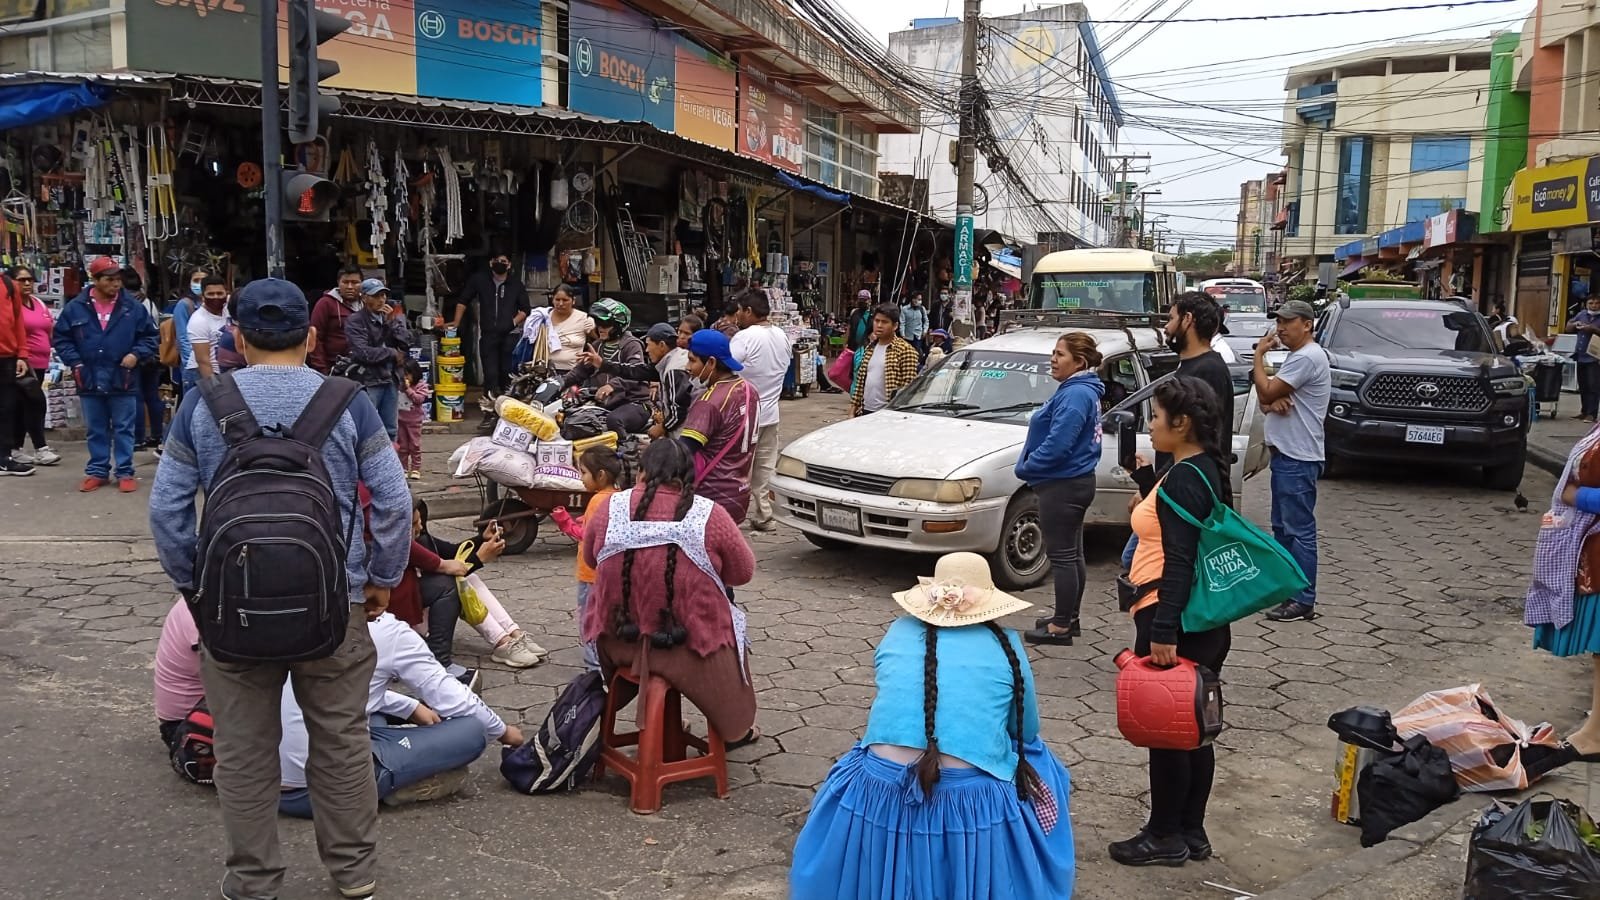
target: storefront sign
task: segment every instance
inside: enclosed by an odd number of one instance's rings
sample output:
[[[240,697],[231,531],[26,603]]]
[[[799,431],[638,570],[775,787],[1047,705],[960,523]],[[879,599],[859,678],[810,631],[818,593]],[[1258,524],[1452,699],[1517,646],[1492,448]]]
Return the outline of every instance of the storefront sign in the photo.
[[[1513,200],[1511,226],[1513,231],[1543,230],[1571,227],[1600,221],[1600,157],[1591,157],[1541,167],[1519,170],[1513,178]]]
[[[1461,210],[1450,210],[1450,211],[1430,217],[1424,221],[1424,230],[1423,247],[1428,248],[1456,243],[1457,238],[1458,226]]]
[[[763,74],[747,68],[739,72],[739,153],[796,174],[802,173],[804,165],[804,121],[805,101],[798,94],[784,86],[771,81]]]
[[[973,279],[974,257],[974,220],[972,215],[958,215],[956,223],[954,257],[953,286],[959,291],[964,288],[970,289]]]
[[[645,122],[670,133],[675,128],[674,80],[677,55],[676,33],[657,27],[650,18],[614,0],[576,0],[571,5],[569,32],[569,109],[624,121]]]
[[[325,82],[329,87],[461,100],[537,106],[542,102],[542,59],[539,0],[519,0],[514,6],[482,0],[318,0],[319,8],[350,20],[352,27],[318,49],[323,58],[339,62],[340,74]],[[250,80],[261,78],[257,33],[259,5],[247,0],[126,0],[128,68]],[[280,63],[286,62],[287,4],[279,4]]]
[[[676,53],[676,134],[730,151],[736,150],[737,68],[730,60],[685,38],[679,37]]]

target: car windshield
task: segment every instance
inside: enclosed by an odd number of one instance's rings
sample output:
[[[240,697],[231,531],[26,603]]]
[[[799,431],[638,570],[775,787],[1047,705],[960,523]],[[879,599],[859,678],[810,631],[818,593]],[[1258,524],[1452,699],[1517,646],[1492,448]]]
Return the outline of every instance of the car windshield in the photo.
[[[1088,309],[1135,313],[1156,311],[1155,279],[1153,273],[1035,273],[1032,286],[1033,306],[1045,309]]]
[[[1375,352],[1396,351],[1440,351],[1491,352],[1490,339],[1477,314],[1466,310],[1444,310],[1429,308],[1365,307],[1353,303],[1350,308],[1342,312],[1327,343],[1329,349]]]
[[[1263,316],[1245,316],[1229,315],[1225,321],[1228,331],[1227,337],[1234,338],[1247,338],[1258,339],[1266,334],[1272,324],[1271,320]]]
[[[1211,296],[1220,304],[1227,304],[1231,314],[1247,313],[1262,314],[1266,312],[1267,299],[1263,289],[1252,285],[1213,285],[1206,288],[1205,292]]]
[[[890,405],[893,410],[950,417],[1026,423],[1032,412],[1045,403],[1057,389],[1057,382],[1050,376],[1050,359],[1046,355],[972,350],[962,350],[951,355],[935,368],[921,375],[896,395]]]

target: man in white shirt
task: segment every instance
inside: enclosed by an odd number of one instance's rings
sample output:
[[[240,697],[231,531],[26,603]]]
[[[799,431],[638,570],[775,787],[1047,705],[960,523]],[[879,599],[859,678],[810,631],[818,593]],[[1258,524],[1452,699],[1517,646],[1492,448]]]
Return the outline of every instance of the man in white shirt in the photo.
[[[786,375],[793,360],[793,343],[783,329],[769,322],[770,303],[765,293],[759,290],[748,290],[735,299],[738,305],[737,321],[741,330],[730,339],[732,354],[743,366],[741,374],[757,391],[760,399],[758,421],[759,431],[754,463],[751,474],[751,494],[753,505],[749,520],[755,531],[770,532],[776,529],[769,487],[778,454],[780,410],[779,405]]]
[[[525,741],[520,729],[507,723],[440,665],[421,637],[407,625],[386,612],[367,626],[376,651],[376,665],[369,685],[368,714],[409,720],[414,726],[370,725],[371,744],[380,800],[388,805],[440,798],[458,791],[465,780],[465,767],[479,756],[490,739],[515,748]],[[309,738],[293,690],[282,691],[283,738],[280,747],[281,784],[280,813],[310,819],[312,812],[305,771]],[[420,700],[386,689],[393,679],[404,683]]]
[[[231,324],[227,314],[228,291],[224,280],[216,276],[207,276],[202,283],[202,307],[192,312],[187,325],[187,332],[193,351],[187,362],[184,377],[186,389],[203,380],[208,379],[220,371],[217,361],[217,348],[224,330]]]

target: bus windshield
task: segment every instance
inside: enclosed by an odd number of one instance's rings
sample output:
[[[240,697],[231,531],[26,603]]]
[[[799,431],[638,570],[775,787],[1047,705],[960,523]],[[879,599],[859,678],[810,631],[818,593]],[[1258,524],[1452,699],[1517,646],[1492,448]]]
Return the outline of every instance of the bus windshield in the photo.
[[[1134,313],[1158,313],[1155,273],[1035,273],[1032,283],[1032,300],[1035,307],[1046,309],[1082,309]]]

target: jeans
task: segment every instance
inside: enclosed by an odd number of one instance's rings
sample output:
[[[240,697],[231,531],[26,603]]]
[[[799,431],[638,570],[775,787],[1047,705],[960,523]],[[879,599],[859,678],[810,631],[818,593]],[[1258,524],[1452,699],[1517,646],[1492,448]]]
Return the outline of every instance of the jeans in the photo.
[[[108,395],[80,394],[80,403],[87,431],[87,447],[90,456],[84,471],[87,476],[105,479],[111,476],[114,461],[117,478],[131,478],[135,475],[133,463],[135,424],[139,406],[137,397],[131,394]]]
[[[200,375],[198,368],[187,368],[182,371],[182,387],[184,394],[196,388],[198,384]]]
[[[1149,773],[1151,813],[1149,823],[1151,832],[1161,837],[1202,829],[1215,773],[1215,748],[1209,745],[1195,750],[1149,749]],[[1178,638],[1178,655],[1204,666],[1219,675],[1231,645],[1231,631],[1226,625],[1212,630],[1192,634],[1180,631]],[[1156,614],[1156,607],[1149,606],[1134,614],[1136,630],[1134,652],[1142,656],[1150,653],[1150,633]]]
[[[379,414],[391,442],[396,440],[398,433],[398,388],[392,381],[379,384],[365,386],[365,391]]]
[[[135,445],[143,445],[149,436],[158,441],[165,436],[166,407],[162,400],[160,391],[162,370],[159,366],[141,365],[138,371],[138,392],[137,397],[140,406],[135,419]]]
[[[453,660],[453,645],[455,626],[461,611],[461,603],[455,577],[436,573],[425,573],[419,578],[421,601],[427,612],[428,633],[426,643],[430,651],[441,666],[449,667]]]
[[[432,726],[399,726],[371,725],[370,730],[371,752],[378,799],[386,798],[399,790],[435,775],[467,766],[481,755],[487,743],[482,723],[471,716],[444,720]],[[314,819],[312,801],[308,789],[301,788],[280,792],[278,808],[281,814],[297,818]]]
[[[1121,557],[1121,569],[1126,572],[1131,570],[1132,562],[1139,545],[1139,539],[1137,534],[1132,534],[1126,544]]]
[[[1586,359],[1580,358],[1576,364],[1577,378],[1580,395],[1580,414],[1589,417],[1596,417],[1600,412],[1600,362],[1592,358]]]
[[[1040,483],[1033,488],[1038,495],[1041,524],[1047,554],[1053,569],[1055,605],[1054,624],[1065,629],[1078,619],[1087,578],[1087,568],[1083,552],[1083,525],[1087,510],[1095,497],[1095,477],[1092,473],[1083,476]]]
[[[1297,602],[1310,606],[1316,603],[1317,537],[1315,514],[1317,485],[1323,466],[1322,462],[1300,461],[1274,451],[1271,460],[1271,522],[1275,539],[1286,549],[1302,569],[1309,583],[1307,588],[1292,599]]]
[[[588,582],[579,581],[577,589],[577,622],[580,635],[587,605],[593,584]],[[588,671],[600,671],[600,665],[597,647],[594,642],[581,642],[584,667]]]
[[[306,780],[322,814],[314,820],[319,855],[338,886],[357,887],[375,878],[378,798],[373,773],[373,746],[369,737],[366,704],[376,656],[362,605],[354,604],[344,641],[331,657],[297,663],[232,664],[219,662],[202,653],[202,674],[207,704],[215,722],[215,784],[229,849],[222,889],[229,896],[259,898],[278,896],[285,872],[276,820],[281,790],[279,752],[282,730],[281,694],[287,677],[303,712],[309,738]]]

